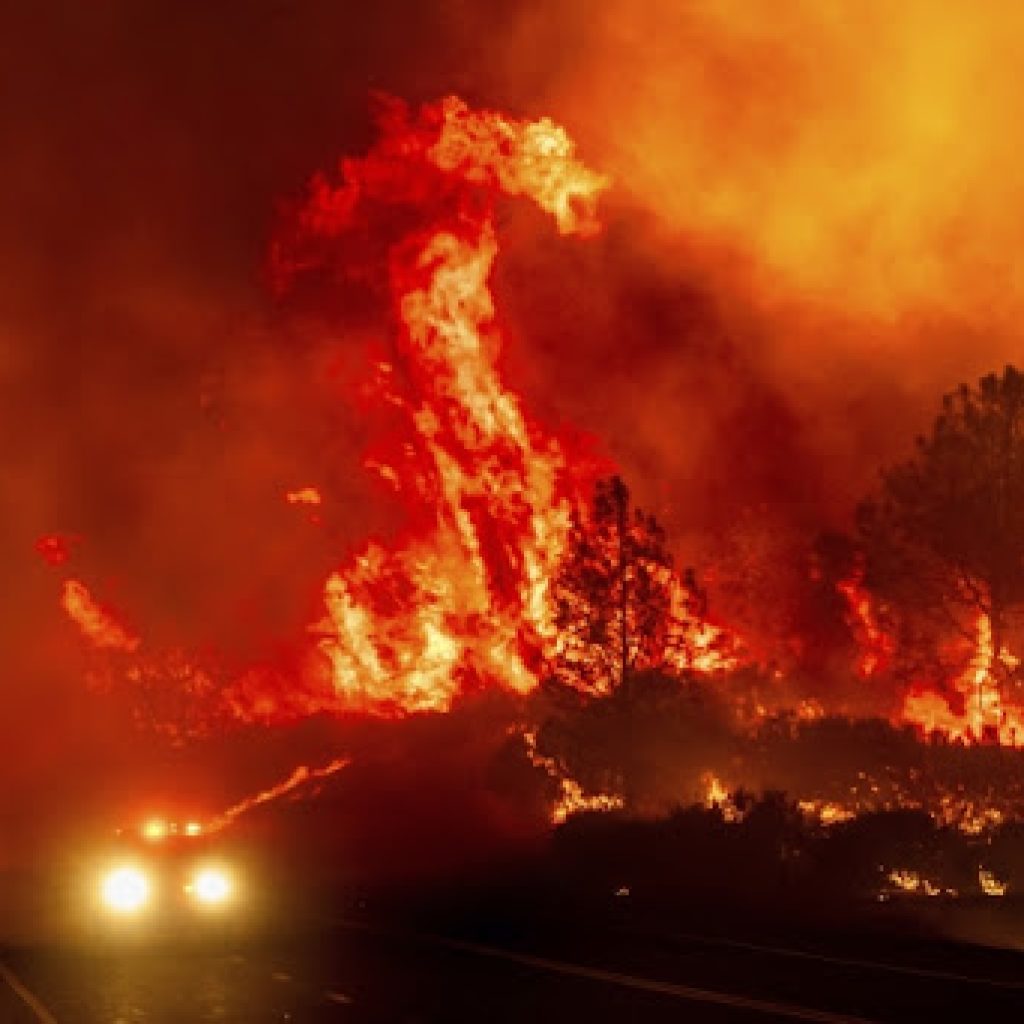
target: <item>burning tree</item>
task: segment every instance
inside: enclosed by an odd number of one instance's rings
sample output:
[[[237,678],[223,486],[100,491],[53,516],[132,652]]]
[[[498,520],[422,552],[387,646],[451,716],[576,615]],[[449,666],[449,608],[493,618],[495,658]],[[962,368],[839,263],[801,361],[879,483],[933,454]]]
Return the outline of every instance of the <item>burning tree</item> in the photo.
[[[689,570],[681,578],[676,571],[663,528],[652,515],[631,506],[630,492],[618,476],[597,483],[591,507],[576,514],[560,570],[552,587],[559,644],[554,667],[558,680],[595,695],[621,688],[630,677],[639,672],[682,670],[715,656],[717,633],[704,622],[706,601]]]
[[[865,558],[865,584],[883,600],[879,611],[897,639],[897,670],[912,678],[969,679],[976,692],[965,699],[975,702],[979,736],[986,726],[998,728],[999,698],[1011,683],[1020,688],[1019,660],[1009,653],[1019,635],[1024,609],[1024,374],[1009,365],[1001,375],[989,374],[974,387],[964,384],[944,397],[941,411],[929,436],[918,438],[915,457],[884,472],[880,492],[858,508],[858,527]]]
[[[652,813],[694,799],[703,773],[717,765],[728,745],[728,718],[723,705],[696,677],[733,666],[725,635],[706,620],[706,600],[690,571],[678,574],[662,528],[653,515],[632,507],[628,487],[618,476],[597,482],[591,504],[575,510],[560,568],[550,588],[559,642],[539,704],[543,720],[528,744],[533,761],[567,785],[578,807],[623,807],[631,813]],[[564,799],[555,819],[566,814]]]

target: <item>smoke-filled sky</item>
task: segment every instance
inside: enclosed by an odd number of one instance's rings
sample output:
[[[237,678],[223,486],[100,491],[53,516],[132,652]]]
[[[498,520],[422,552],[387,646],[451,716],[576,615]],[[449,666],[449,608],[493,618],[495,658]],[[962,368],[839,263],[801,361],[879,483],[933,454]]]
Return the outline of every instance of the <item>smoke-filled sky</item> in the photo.
[[[1015,154],[1023,103],[1016,77],[1024,49],[1024,12],[1013,4],[842,2],[589,2],[285,3],[273,0],[193,5],[156,1],[25,3],[0,14],[0,415],[3,672],[0,732],[7,754],[0,804],[48,766],[70,764],[108,724],[83,695],[75,637],[58,610],[58,579],[32,550],[40,533],[73,535],[75,566],[162,644],[217,644],[243,658],[262,656],[309,620],[317,583],[352,543],[388,528],[390,509],[365,487],[360,467],[367,429],[346,403],[368,339],[385,326],[386,298],[356,290],[328,309],[272,300],[263,280],[265,254],[282,202],[298,196],[310,174],[373,140],[370,94],[382,90],[417,102],[457,92],[473,103],[565,123],[588,164],[612,176],[599,240],[569,241],[523,212],[510,211],[495,287],[509,341],[508,372],[545,422],[584,429],[622,464],[640,499],[664,516],[686,557],[699,559],[708,533],[750,511],[805,534],[843,521],[882,463],[903,454],[944,390],[1017,357],[1024,278],[1019,269],[1024,190]],[[315,530],[281,493],[311,483],[324,490],[326,527]]]

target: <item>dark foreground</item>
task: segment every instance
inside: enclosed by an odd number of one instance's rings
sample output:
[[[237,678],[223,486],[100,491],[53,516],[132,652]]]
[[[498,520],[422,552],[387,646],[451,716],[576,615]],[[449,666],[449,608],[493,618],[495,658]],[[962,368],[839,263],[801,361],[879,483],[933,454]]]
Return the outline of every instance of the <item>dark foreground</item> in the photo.
[[[363,915],[285,938],[188,945],[164,943],[146,948],[100,950],[46,945],[11,947],[0,953],[0,1024],[153,1024],[363,1021],[397,1022],[646,1021],[932,1021],[968,1014],[976,1021],[1017,1020],[1024,1009],[1024,955],[1017,952],[895,938],[815,940],[746,935],[742,940],[689,920],[687,931],[648,927],[621,915],[603,928],[589,924],[461,921],[445,933],[424,921],[397,923]]]

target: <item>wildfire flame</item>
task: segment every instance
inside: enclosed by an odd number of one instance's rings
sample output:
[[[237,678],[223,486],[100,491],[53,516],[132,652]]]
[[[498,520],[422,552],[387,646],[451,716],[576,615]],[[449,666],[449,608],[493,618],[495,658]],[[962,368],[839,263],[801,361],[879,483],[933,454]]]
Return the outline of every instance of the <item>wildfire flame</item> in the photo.
[[[295,768],[288,777],[275,785],[249,796],[228,808],[215,817],[202,831],[208,833],[216,832],[230,825],[242,815],[261,805],[283,797],[308,784],[328,777],[347,767],[351,762],[350,757],[336,758],[323,766],[311,768],[305,765],[301,765]]]
[[[934,689],[921,685],[912,689],[905,698],[902,713],[905,720],[915,724],[926,734],[941,733],[951,739],[971,743],[989,740],[1007,746],[1024,747],[1024,716],[1019,708],[1004,704],[999,683],[992,672],[997,658],[1007,664],[1013,663],[1015,657],[1004,649],[997,654],[994,648],[991,623],[988,615],[980,614],[975,622],[976,640],[970,666],[954,680],[954,687],[961,709],[955,708],[946,696]]]
[[[921,895],[930,897],[943,896],[957,896],[956,890],[944,888],[939,884],[922,875],[917,870],[899,868],[890,870],[886,876],[892,892],[914,895]]]
[[[417,524],[397,547],[371,541],[348,565],[331,574],[324,587],[325,617],[314,627],[339,707],[387,713],[447,709],[463,688],[490,682],[523,693],[535,685],[538,668],[555,643],[546,588],[563,550],[571,506],[583,483],[572,475],[564,444],[529,418],[518,395],[502,381],[497,364],[501,343],[488,281],[498,250],[494,206],[500,195],[524,195],[551,215],[561,233],[586,235],[595,231],[594,204],[606,181],[577,160],[566,132],[548,120],[517,121],[492,112],[474,112],[458,99],[424,107],[415,119],[400,105],[388,110],[382,139],[364,159],[343,161],[341,182],[333,186],[319,178],[299,218],[298,239],[276,250],[276,267],[283,278],[311,265],[296,252],[350,232],[366,204],[414,205],[433,220],[397,242],[390,251],[390,281],[398,326],[391,360],[377,364],[376,396],[400,412],[406,427],[391,449],[366,460],[412,510]]]
[[[70,550],[72,539],[58,534],[47,534],[38,538],[35,544],[35,550],[48,565],[56,567],[65,564],[69,559],[71,554]]]
[[[322,497],[319,490],[315,487],[311,486],[306,486],[285,492],[285,499],[287,503],[294,505],[304,505],[317,506],[322,503]]]
[[[400,423],[365,460],[366,468],[391,488],[409,514],[398,539],[369,541],[322,583],[322,615],[309,629],[320,658],[308,674],[252,670],[225,684],[177,651],[137,658],[124,674],[129,681],[187,681],[189,695],[212,694],[233,717],[256,721],[326,710],[392,714],[448,710],[460,694],[491,684],[522,694],[532,690],[560,650],[549,589],[564,555],[572,522],[582,520],[594,475],[574,459],[569,441],[536,423],[500,372],[502,339],[489,280],[499,252],[498,205],[506,196],[530,199],[566,235],[588,236],[597,230],[596,202],[607,181],[578,160],[566,131],[548,120],[520,121],[449,98],[415,113],[396,103],[383,113],[381,139],[364,158],[342,160],[338,182],[316,178],[289,231],[272,250],[277,284],[309,271],[349,272],[353,260],[344,240],[356,238],[374,216],[406,225],[386,251],[395,328],[387,356],[376,359],[367,392]],[[1024,746],[1024,722],[1003,701],[992,671],[1010,653],[994,650],[991,622],[980,616],[972,665],[955,682],[952,702],[936,685],[918,685],[906,697],[900,718],[965,742],[980,742],[990,732],[1003,744]],[[838,584],[861,655],[857,667],[864,678],[887,672],[896,650],[858,568]],[[738,665],[742,647],[689,609],[693,598],[682,579],[673,576],[672,603],[676,619],[693,623],[675,669],[713,673]],[[111,652],[136,653],[141,639],[79,579],[64,581],[62,607],[93,646]],[[561,790],[551,813],[556,824],[581,811],[623,808],[618,793],[590,793],[536,749],[536,733],[525,731],[529,759],[557,780]],[[285,780],[226,809],[210,826],[221,829],[249,810],[345,768],[343,757],[318,768],[299,766]],[[815,797],[798,803],[803,813],[825,825],[841,823],[859,806]],[[708,775],[703,803],[735,822],[743,813],[722,781]],[[282,495],[318,523],[323,496],[314,486],[297,486]],[[964,831],[989,829],[1002,811],[949,810]],[[37,550],[53,566],[68,561],[68,542],[54,535],[40,539]],[[822,702],[805,698],[796,709],[800,719],[824,716]],[[900,874],[888,880],[904,889],[925,884]]]
[[[858,564],[849,576],[837,582],[836,588],[847,603],[847,618],[859,648],[858,672],[864,678],[868,678],[888,668],[895,650],[895,639],[879,625],[873,597],[864,585],[864,568]]]
[[[110,607],[97,601],[85,584],[76,579],[69,579],[64,582],[61,599],[62,607],[87,640],[97,648],[132,653],[140,647],[140,639],[125,626]]]
[[[563,824],[574,815],[590,811],[603,812],[621,810],[624,806],[624,799],[618,794],[601,792],[587,793],[581,784],[566,773],[556,759],[542,754],[537,747],[536,730],[525,729],[521,731],[525,751],[530,763],[546,772],[548,776],[558,783],[559,793],[552,805],[550,818],[553,825]]]

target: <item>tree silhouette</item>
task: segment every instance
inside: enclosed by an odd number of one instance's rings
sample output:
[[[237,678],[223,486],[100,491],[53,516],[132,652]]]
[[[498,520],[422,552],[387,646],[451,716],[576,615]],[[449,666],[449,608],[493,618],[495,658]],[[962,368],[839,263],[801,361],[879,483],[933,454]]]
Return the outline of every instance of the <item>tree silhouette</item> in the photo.
[[[637,671],[609,693],[558,702],[538,730],[537,749],[556,764],[561,775],[577,780],[585,793],[607,793],[621,797],[627,812],[659,815],[703,798],[706,773],[721,774],[736,753],[730,713],[713,689],[692,680],[681,686],[680,679],[653,671]]]
[[[1019,672],[1012,659],[997,656],[1019,637],[1024,605],[1024,374],[1008,365],[1001,375],[989,374],[974,387],[964,384],[943,398],[941,411],[929,436],[918,438],[915,457],[884,472],[879,492],[858,508],[858,529],[865,554],[866,584],[884,600],[883,610],[898,636],[901,668],[911,672],[935,670],[941,676],[965,671],[975,653],[980,618],[986,616],[991,628],[992,672],[1003,687],[1011,681],[1019,686]]]
[[[561,681],[589,693],[607,693],[622,685],[634,672],[669,669],[683,663],[704,611],[704,600],[690,572],[683,579],[676,573],[663,530],[654,517],[631,507],[629,490],[619,477],[598,482],[591,508],[573,523],[565,560],[552,586],[560,645],[553,672]]]

